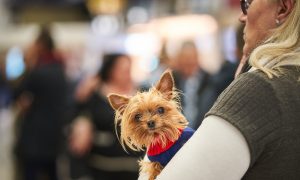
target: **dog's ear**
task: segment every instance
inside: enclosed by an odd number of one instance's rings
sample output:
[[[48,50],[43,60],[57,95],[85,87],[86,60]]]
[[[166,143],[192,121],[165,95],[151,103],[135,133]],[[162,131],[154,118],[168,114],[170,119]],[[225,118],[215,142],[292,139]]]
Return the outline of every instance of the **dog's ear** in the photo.
[[[173,97],[174,80],[174,78],[173,78],[171,70],[166,70],[161,77],[159,81],[156,86],[155,86],[157,90],[161,92],[166,99],[171,100]]]
[[[116,94],[110,94],[107,96],[110,104],[114,110],[118,110],[120,107],[125,106],[128,104],[129,100],[129,98],[127,97]]]

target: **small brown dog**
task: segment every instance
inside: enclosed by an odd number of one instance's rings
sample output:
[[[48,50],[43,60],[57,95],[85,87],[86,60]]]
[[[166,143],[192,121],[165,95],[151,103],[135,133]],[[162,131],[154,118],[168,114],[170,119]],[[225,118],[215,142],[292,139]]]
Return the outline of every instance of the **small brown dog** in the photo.
[[[188,122],[182,114],[180,108],[178,92],[174,89],[174,80],[170,71],[166,71],[162,76],[157,85],[146,92],[138,92],[135,96],[130,97],[114,94],[107,95],[111,105],[116,112],[115,122],[116,126],[120,125],[120,141],[124,149],[126,145],[133,150],[138,151],[143,151],[146,147],[147,156],[151,162],[141,160],[139,163],[141,172],[149,174],[149,179],[155,179],[162,169],[170,160],[181,147],[192,135],[194,131],[190,128],[187,127]]]

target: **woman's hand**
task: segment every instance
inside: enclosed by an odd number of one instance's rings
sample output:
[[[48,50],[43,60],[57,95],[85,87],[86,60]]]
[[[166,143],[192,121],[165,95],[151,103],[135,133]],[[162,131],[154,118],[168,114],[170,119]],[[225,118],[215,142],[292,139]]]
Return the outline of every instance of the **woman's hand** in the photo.
[[[86,154],[90,149],[92,144],[93,136],[93,130],[92,125],[89,120],[84,117],[78,117],[72,126],[71,132],[69,140],[69,146],[71,153],[72,153],[77,156],[82,156]]]
[[[100,83],[100,79],[96,76],[90,76],[92,77],[88,77],[81,82],[80,83],[77,88],[75,93],[75,97],[78,102],[84,102],[89,98],[93,91],[97,88]]]

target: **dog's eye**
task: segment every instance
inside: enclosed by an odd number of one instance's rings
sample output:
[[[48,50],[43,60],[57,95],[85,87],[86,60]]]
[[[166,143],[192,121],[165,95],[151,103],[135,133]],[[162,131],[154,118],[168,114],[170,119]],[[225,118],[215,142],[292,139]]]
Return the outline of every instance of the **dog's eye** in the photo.
[[[134,118],[135,120],[136,121],[140,121],[142,116],[141,114],[136,114]]]
[[[162,107],[159,107],[157,110],[157,111],[159,114],[163,114],[165,111],[166,110]]]

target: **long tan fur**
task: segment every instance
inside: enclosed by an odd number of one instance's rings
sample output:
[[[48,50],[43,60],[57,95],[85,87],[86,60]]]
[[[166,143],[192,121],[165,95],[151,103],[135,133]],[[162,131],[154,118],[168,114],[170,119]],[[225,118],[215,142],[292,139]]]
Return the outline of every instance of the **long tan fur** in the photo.
[[[153,144],[160,142],[165,146],[167,141],[176,141],[180,135],[179,129],[184,129],[188,123],[186,119],[182,114],[179,102],[179,93],[175,90],[173,77],[170,71],[166,71],[162,76],[156,86],[152,87],[148,92],[138,92],[134,97],[127,97],[115,94],[110,94],[108,98],[111,105],[116,111],[115,122],[116,127],[120,125],[120,142],[124,149],[127,147],[135,151],[143,151]],[[160,172],[162,168],[161,165],[153,162],[146,162],[140,161],[141,171],[149,173],[150,177],[154,179]],[[155,129],[151,129],[146,125],[150,121],[155,121]],[[159,113],[159,108],[163,108],[163,113]]]

